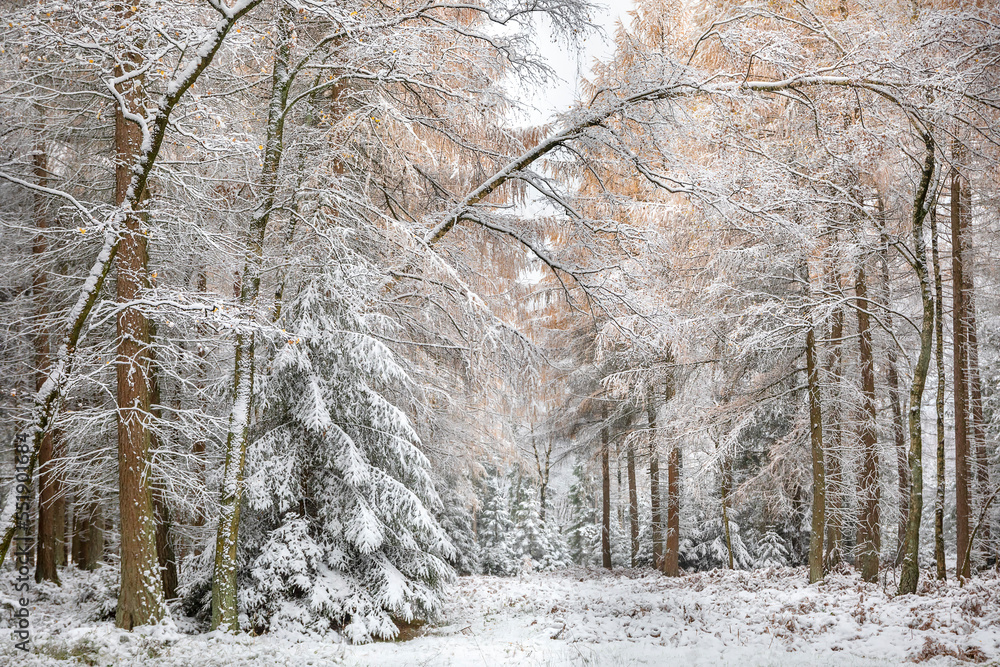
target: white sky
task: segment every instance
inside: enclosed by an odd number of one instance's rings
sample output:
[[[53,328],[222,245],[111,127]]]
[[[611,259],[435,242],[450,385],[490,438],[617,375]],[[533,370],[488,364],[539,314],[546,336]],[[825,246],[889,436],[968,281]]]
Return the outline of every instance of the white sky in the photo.
[[[615,28],[618,21],[628,25],[629,18],[627,14],[634,6],[633,0],[612,1],[600,4],[594,20],[602,29],[583,42],[579,51],[575,48],[553,40],[547,23],[539,23],[538,48],[561,80],[547,85],[544,90],[527,90],[522,101],[531,108],[525,119],[526,124],[536,125],[551,120],[553,113],[567,109],[575,100],[581,77],[589,78],[594,59],[607,60],[612,54]]]

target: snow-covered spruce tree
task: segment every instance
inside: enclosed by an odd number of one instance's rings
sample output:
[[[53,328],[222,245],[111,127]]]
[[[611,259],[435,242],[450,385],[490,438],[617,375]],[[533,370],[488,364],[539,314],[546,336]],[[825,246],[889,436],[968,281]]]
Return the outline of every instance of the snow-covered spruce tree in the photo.
[[[339,263],[329,263],[325,271],[307,270],[297,294],[284,310],[281,338],[262,394],[265,404],[260,433],[249,452],[247,491],[249,533],[261,536],[250,550],[242,572],[241,606],[251,627],[259,631],[281,628],[323,634],[338,631],[355,644],[396,635],[396,622],[429,616],[440,606],[440,585],[454,575],[446,560],[455,550],[431,512],[440,504],[429,475],[429,463],[419,449],[417,435],[405,414],[386,397],[408,380],[390,350],[370,334],[379,321],[369,312],[361,296],[378,278],[351,261],[357,258],[345,248]]]
[[[790,566],[791,561],[789,550],[784,541],[775,529],[772,527],[765,532],[760,541],[757,548],[757,557],[753,567],[757,568],[780,567]]]
[[[541,518],[540,504],[533,485],[522,478],[515,485],[514,496],[512,500],[513,546],[515,557],[523,567],[529,564],[532,569],[542,568],[552,548],[547,539],[547,532]]]
[[[600,551],[600,529],[594,502],[593,482],[581,461],[574,466],[573,473],[574,480],[569,491],[569,501],[571,516],[571,523],[567,532],[569,555],[573,562],[579,565],[594,565],[598,563]]]
[[[729,551],[721,517],[715,517],[700,522],[700,528],[692,532],[690,537],[681,540],[680,548],[681,564],[683,568],[701,571],[729,567]],[[732,545],[732,560],[734,568],[747,570],[753,568],[754,560],[742,537],[740,527],[734,519],[730,518],[729,523],[730,540]]]
[[[520,569],[511,542],[513,524],[510,514],[508,495],[504,487],[504,477],[495,473],[488,475],[485,485],[483,501],[478,523],[478,540],[480,547],[482,572],[498,576],[511,576]]]
[[[435,516],[455,548],[449,562],[460,575],[475,574],[481,572],[481,561],[480,548],[477,542],[472,515],[466,505],[465,499],[446,483],[442,482],[437,486],[441,504]]]

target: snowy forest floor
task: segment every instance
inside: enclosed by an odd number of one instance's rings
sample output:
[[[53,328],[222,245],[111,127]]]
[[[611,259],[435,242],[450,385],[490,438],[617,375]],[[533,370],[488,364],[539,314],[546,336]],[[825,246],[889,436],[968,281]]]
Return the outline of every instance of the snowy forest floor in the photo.
[[[112,623],[87,621],[96,602],[86,602],[89,575],[67,571],[63,588],[35,586],[31,608],[34,648],[29,655],[15,650],[9,634],[0,639],[0,664],[31,665],[345,665],[349,666],[444,665],[487,667],[498,665],[727,665],[743,667],[826,665],[895,665],[918,662],[929,665],[981,663],[1000,666],[1000,579],[994,573],[976,578],[961,589],[955,582],[938,583],[924,573],[918,595],[895,597],[893,581],[866,585],[855,573],[833,574],[821,585],[807,585],[805,569],[714,571],[671,579],[647,570],[605,571],[577,569],[553,573],[535,573],[508,579],[480,576],[462,578],[447,592],[444,613],[437,621],[408,633],[413,639],[352,647],[312,638],[273,634],[257,637],[195,632],[191,620],[179,618],[174,629],[158,628],[147,634],[117,631]],[[0,605],[9,619],[14,590],[0,587]]]

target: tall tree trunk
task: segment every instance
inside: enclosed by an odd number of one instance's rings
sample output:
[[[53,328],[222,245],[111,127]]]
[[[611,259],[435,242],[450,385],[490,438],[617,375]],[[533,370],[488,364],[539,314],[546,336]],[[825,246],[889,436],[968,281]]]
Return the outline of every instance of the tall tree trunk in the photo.
[[[254,407],[255,335],[253,324],[260,287],[264,239],[279,183],[279,169],[283,150],[282,146],[284,114],[291,83],[290,60],[293,41],[294,9],[282,3],[276,26],[276,44],[269,104],[267,134],[261,180],[262,199],[250,222],[239,294],[240,309],[247,320],[236,335],[232,406],[226,443],[220,514],[217,531],[212,596],[212,629],[223,628],[236,633],[239,629],[237,602],[237,568],[236,555],[246,454],[249,443],[251,419]]]
[[[923,501],[922,452],[922,400],[933,347],[935,305],[928,278],[926,248],[924,238],[924,222],[927,213],[926,202],[935,167],[935,146],[932,136],[925,132],[924,139],[926,152],[922,175],[913,204],[912,229],[914,250],[913,265],[919,282],[922,305],[922,317],[918,360],[914,368],[909,400],[909,418],[910,446],[908,459],[910,471],[910,496],[899,588],[899,594],[911,594],[916,592],[919,576],[919,535]]]
[[[822,415],[819,376],[814,329],[810,316],[810,321],[806,336],[806,352],[808,397],[810,420],[810,440],[811,446],[813,499],[809,553],[809,583],[820,581],[824,576],[824,535],[826,524],[826,486],[824,458]],[[808,281],[808,269],[806,269],[806,280]]]
[[[957,573],[961,578],[970,576],[971,568],[965,557],[969,550],[971,515],[971,473],[970,469],[971,451],[969,440],[969,390],[967,372],[968,335],[964,285],[964,221],[969,213],[965,206],[964,190],[966,183],[958,168],[953,168],[951,174],[951,218],[952,246],[954,382],[956,486],[956,501]],[[962,152],[957,141],[952,152],[956,163],[961,158]]]
[[[101,514],[100,505],[96,503],[87,503],[75,502],[74,510],[73,561],[80,570],[95,570],[103,554],[103,532],[101,528]]]
[[[166,497],[166,490],[161,479],[155,479],[152,485],[152,500],[156,523],[156,549],[162,585],[165,599],[177,599],[178,574],[177,559],[175,553],[170,509]],[[156,366],[155,351],[150,351],[150,398],[152,415],[158,422],[162,417],[161,398],[158,372]],[[150,434],[151,449],[154,453],[159,448],[155,433]],[[156,337],[155,325],[150,325],[150,340]]]
[[[544,524],[546,521],[546,514],[548,498],[548,490],[551,472],[551,459],[553,444],[551,438],[546,438],[545,445],[539,446],[536,436],[534,434],[534,425],[532,428],[531,442],[536,465],[536,470],[539,480],[540,521]]]
[[[732,539],[729,521],[728,511],[729,495],[731,482],[729,469],[726,463],[725,456],[720,461],[720,490],[723,528],[728,557],[728,569],[734,570],[734,561]]]
[[[61,569],[67,565],[67,521],[70,517],[69,508],[66,500],[65,489],[62,472],[57,465],[53,470],[53,484],[55,488],[52,512],[52,518],[54,526],[54,555],[56,567]],[[52,434],[53,440],[53,461],[59,461],[65,459],[65,440],[63,432],[58,429],[54,429]]]
[[[38,531],[35,582],[50,581],[59,584],[57,561],[57,501],[59,486],[55,467],[54,435],[51,430],[44,435],[38,453],[39,478],[38,491]],[[39,324],[43,327],[34,337],[34,348],[36,391],[41,389],[48,375],[50,347],[49,332],[44,328],[48,313],[48,269],[43,261],[47,248],[46,230],[48,226],[45,196],[38,191],[34,195],[34,218],[37,231],[32,248],[36,267],[32,289]],[[34,173],[38,186],[47,187],[47,156],[44,144],[40,139],[33,154]],[[44,129],[44,115],[41,124],[39,135]]]
[[[826,526],[827,524],[825,567],[827,572],[841,562],[843,551],[843,522],[844,502],[843,477],[841,461],[842,431],[838,401],[835,397],[828,412],[828,438],[829,446],[825,447],[827,472],[827,507]],[[833,386],[839,387],[842,373],[842,344],[845,310],[839,307],[832,314],[830,337],[832,348],[828,361],[828,372],[832,379]]]
[[[666,540],[663,567],[664,573],[668,576],[675,577],[680,575],[679,564],[679,534],[681,481],[682,467],[681,450],[675,443],[668,455],[667,470]],[[668,377],[665,390],[665,402],[667,403],[674,397],[676,390],[673,379]]]
[[[610,476],[609,428],[607,422],[607,410],[606,405],[602,411],[602,418],[603,422],[601,432],[602,443],[601,452],[602,494],[602,519],[601,538],[602,566],[607,569],[612,569],[612,560],[610,536],[611,507]]]
[[[651,522],[652,556],[654,569],[661,569],[663,564],[662,523],[660,503],[659,459],[656,434],[656,406],[654,400],[655,395],[651,385],[647,388],[646,405],[649,434],[649,441]]]
[[[627,447],[627,468],[629,503],[629,516],[631,545],[630,554],[630,564],[632,568],[636,567],[636,561],[639,549],[639,526],[638,503],[636,471],[634,445],[630,437]]]
[[[964,202],[961,228],[962,266],[962,289],[965,320],[965,332],[969,410],[971,418],[970,429],[971,434],[970,453],[973,459],[975,473],[972,477],[975,483],[976,515],[981,514],[990,492],[989,458],[985,436],[982,391],[979,362],[976,304],[976,294],[974,282],[975,268],[975,256],[972,238],[972,194],[970,185],[967,180],[962,191]],[[969,537],[985,547],[990,541],[990,522],[987,517],[978,527],[974,535]]]
[[[877,447],[874,370],[873,365],[872,338],[869,319],[870,303],[867,298],[867,284],[864,266],[859,264],[855,285],[859,338],[859,357],[861,378],[863,411],[861,427],[862,463],[859,494],[858,560],[863,579],[869,582],[876,582],[879,569],[879,557],[881,545],[879,505],[880,501],[879,462]]]
[[[134,306],[123,307],[117,318],[118,349],[117,354],[118,444],[121,584],[116,619],[117,626],[129,630],[137,626],[158,623],[167,613],[158,566],[155,538],[156,529],[151,496],[150,473],[151,465],[149,359],[150,327],[144,313]],[[116,179],[115,184],[116,203],[121,205],[128,199],[132,178],[131,166],[141,151],[142,135],[138,125],[126,117],[126,113],[140,115],[146,112],[141,76],[128,79],[116,87],[121,99],[115,110]],[[126,210],[117,262],[117,300],[121,305],[137,300],[148,286],[145,217],[132,209]],[[116,72],[119,78],[141,67],[141,55],[134,52],[125,55]],[[134,14],[129,10],[126,20]]]
[[[202,410],[207,410],[207,403],[204,393],[208,371],[207,356],[208,352],[205,345],[198,343],[197,354],[199,360],[195,384],[199,405]],[[198,481],[202,488],[207,488],[206,459],[206,441],[200,432],[192,446],[192,454]],[[194,509],[193,526],[200,528],[206,525],[207,518],[205,507],[199,506]],[[204,269],[197,274],[197,291],[202,294],[207,293],[207,276]],[[193,555],[199,555],[203,549],[203,540],[195,538],[191,546]],[[199,337],[206,335],[207,331],[199,324]],[[198,531],[196,535],[200,536],[202,531]]]
[[[676,444],[670,450],[667,463],[668,491],[666,518],[666,536],[664,560],[664,573],[668,576],[676,577],[680,575],[679,564],[679,535],[680,501],[681,486],[680,481],[682,467],[681,450]]]
[[[887,361],[886,366],[886,379],[888,390],[888,397],[892,414],[892,428],[894,448],[896,454],[898,487],[897,544],[895,563],[898,567],[902,562],[907,519],[909,512],[910,486],[910,477],[902,407],[899,387],[898,356],[895,344],[894,329],[891,306],[892,302],[892,295],[888,253],[890,241],[886,227],[883,201],[879,196],[878,203],[880,233],[879,260],[882,275],[883,323],[890,335],[886,348]]]
[[[935,202],[930,211],[932,234],[932,257],[934,276],[935,300],[935,356],[937,380],[936,395],[936,467],[935,524],[935,558],[937,579],[946,580],[946,569],[943,521],[946,489],[945,484],[945,427],[944,420],[945,386],[944,341],[943,328],[943,286],[940,265]]]
[[[105,547],[104,536],[106,524],[103,513],[103,508],[99,503],[95,503],[91,509],[89,523],[88,537],[84,554],[84,560],[83,569],[90,570],[95,570],[105,557]]]

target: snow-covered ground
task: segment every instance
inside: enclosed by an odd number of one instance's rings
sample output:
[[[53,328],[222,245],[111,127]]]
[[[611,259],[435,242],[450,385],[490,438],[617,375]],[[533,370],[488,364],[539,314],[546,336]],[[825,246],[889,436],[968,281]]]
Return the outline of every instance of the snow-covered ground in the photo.
[[[833,574],[821,585],[806,586],[804,569],[708,572],[671,579],[646,570],[606,572],[579,569],[555,573],[536,573],[516,578],[472,577],[460,579],[448,595],[444,615],[407,641],[354,646],[292,636],[233,637],[217,633],[185,634],[173,628],[159,628],[152,634],[124,633],[110,623],[87,622],[88,603],[79,604],[82,574],[69,574],[66,588],[37,587],[41,598],[32,610],[35,650],[29,656],[15,650],[8,636],[0,647],[0,664],[32,665],[77,664],[100,665],[429,665],[493,666],[498,665],[730,665],[734,667],[820,665],[897,665],[916,661],[931,665],[982,663],[1000,665],[1000,578],[990,574],[961,587],[951,581],[941,584],[925,576],[917,596],[893,597],[893,583],[866,584],[853,574]],[[0,607],[12,602],[9,589],[0,593]]]

